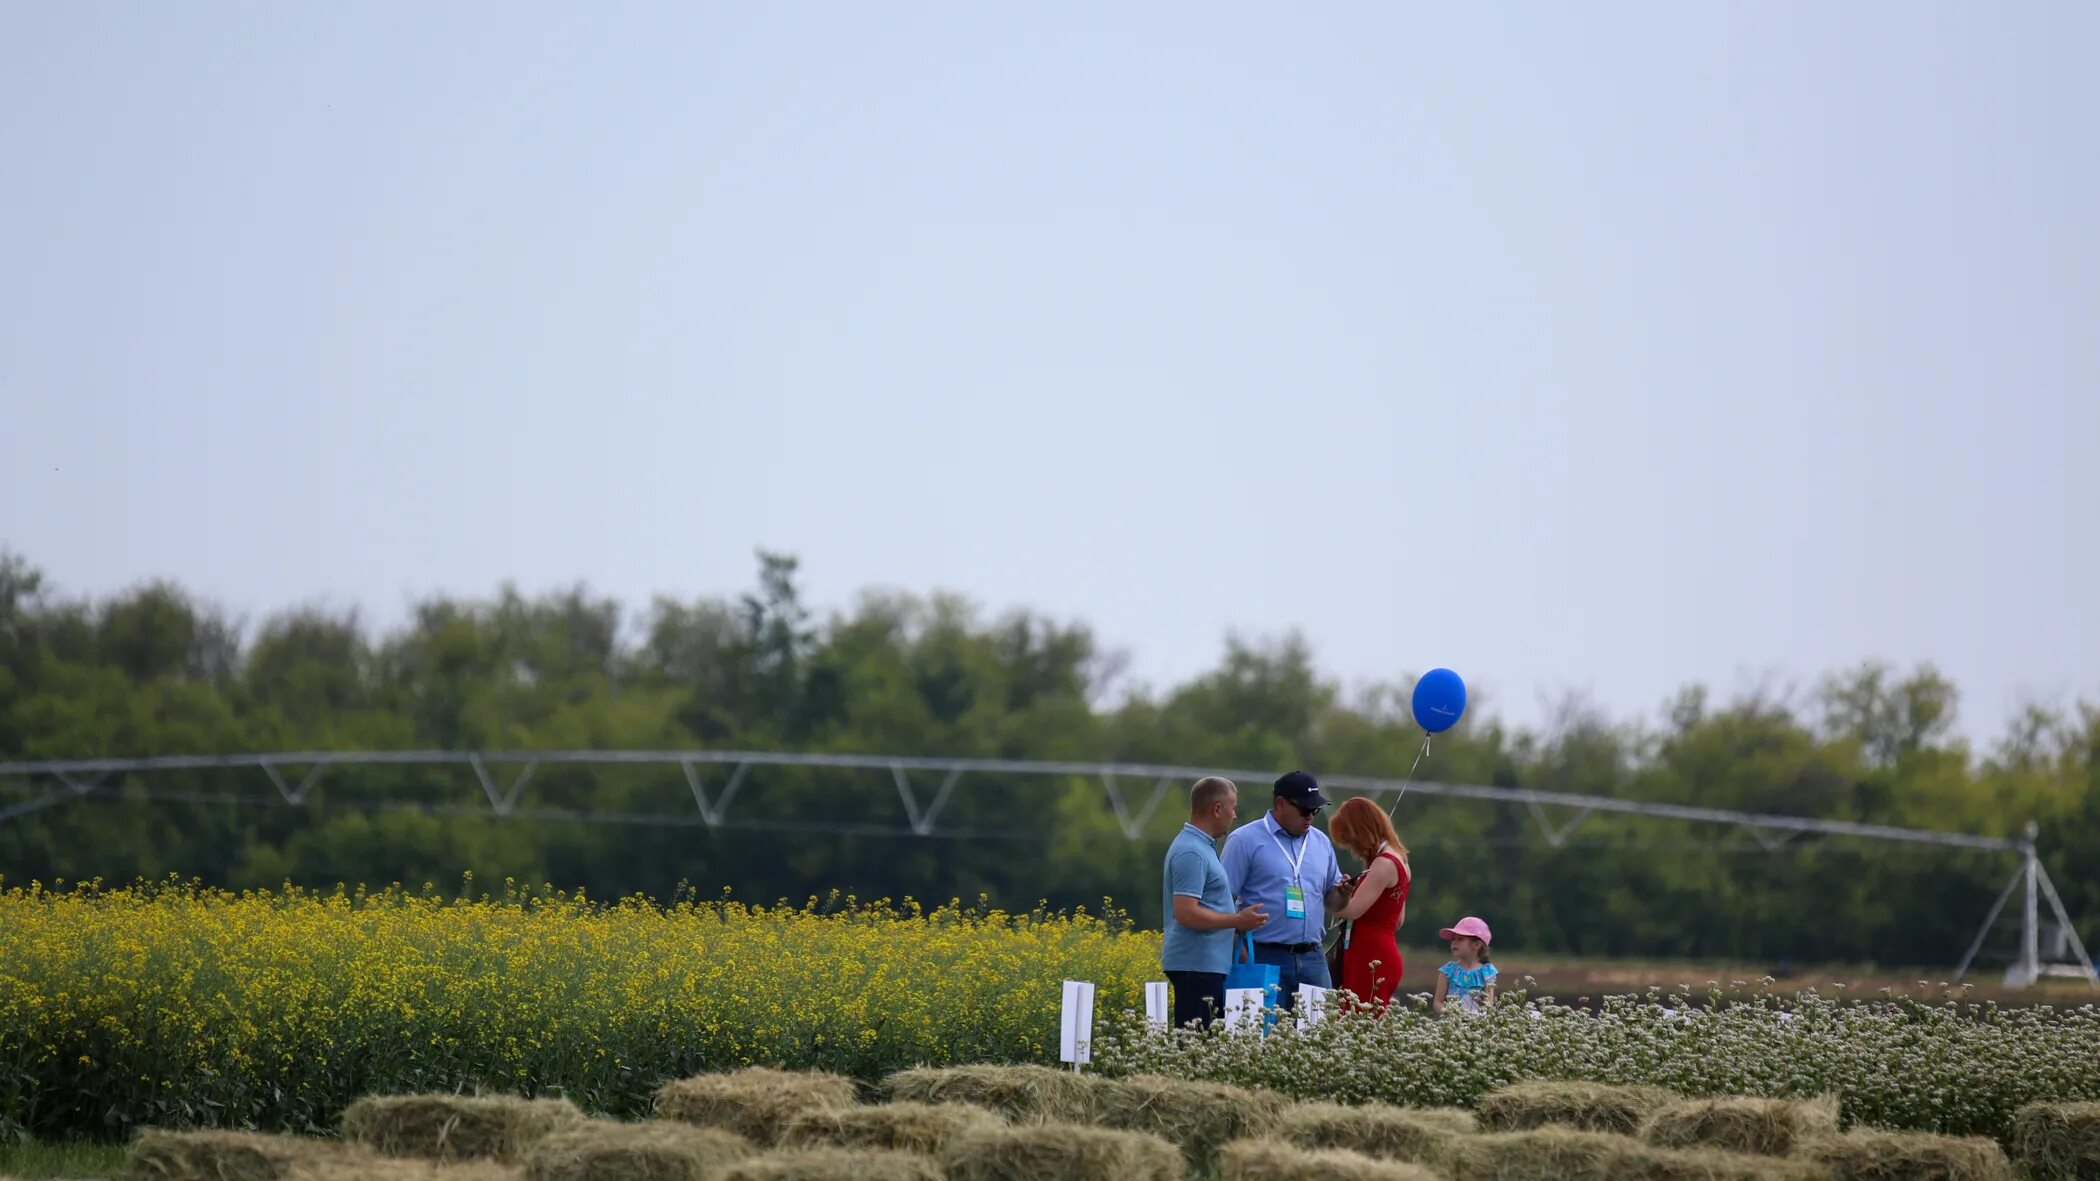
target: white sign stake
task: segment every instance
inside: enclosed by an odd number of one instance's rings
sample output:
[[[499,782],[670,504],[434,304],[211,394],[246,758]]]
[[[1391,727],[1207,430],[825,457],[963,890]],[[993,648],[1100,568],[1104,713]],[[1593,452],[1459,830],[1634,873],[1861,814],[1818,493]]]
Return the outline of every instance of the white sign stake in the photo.
[[[1079,1072],[1083,1064],[1091,1061],[1091,1049],[1095,984],[1088,982],[1065,980],[1063,984],[1063,998],[1061,1024],[1060,1061],[1071,1063],[1075,1073]]]
[[[1301,1031],[1325,1018],[1330,989],[1301,983],[1296,991],[1295,1008],[1297,1026]]]
[[[1226,993],[1226,1029],[1234,1031],[1248,1029],[1261,1030],[1264,1024],[1265,988],[1243,988],[1239,989],[1228,989]]]
[[[1168,983],[1163,981],[1145,983],[1144,990],[1147,1023],[1157,1027],[1166,1027],[1170,1022],[1170,996]]]

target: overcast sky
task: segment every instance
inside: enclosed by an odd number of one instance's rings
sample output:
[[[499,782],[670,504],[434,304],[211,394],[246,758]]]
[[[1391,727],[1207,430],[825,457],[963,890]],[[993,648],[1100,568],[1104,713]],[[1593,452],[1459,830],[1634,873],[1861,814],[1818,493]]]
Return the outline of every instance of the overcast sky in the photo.
[[[755,546],[799,553],[816,603],[846,608],[863,586],[940,589],[1089,621],[1155,685],[1211,667],[1227,634],[1304,629],[1325,668],[1351,682],[1453,666],[1519,722],[1571,687],[1622,716],[1649,715],[1677,685],[1815,676],[1869,658],[1936,662],[1963,687],[1965,726],[1987,738],[2023,698],[2100,697],[2100,4],[1865,3],[1454,5],[54,3],[0,0],[0,540],[78,594],[166,575],[251,618],[296,603],[355,605],[390,625],[422,594],[587,583],[622,600],[735,593],[752,583]]]

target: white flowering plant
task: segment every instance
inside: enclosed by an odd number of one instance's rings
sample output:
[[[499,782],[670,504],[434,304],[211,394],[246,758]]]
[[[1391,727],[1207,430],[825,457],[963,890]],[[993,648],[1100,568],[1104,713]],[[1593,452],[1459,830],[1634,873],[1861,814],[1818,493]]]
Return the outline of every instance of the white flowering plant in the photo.
[[[2017,1108],[2032,1101],[2100,1099],[2100,1007],[2013,1007],[1885,994],[1861,1001],[1815,991],[1775,994],[1767,982],[1746,995],[1712,984],[1702,997],[1683,992],[1610,997],[1594,1010],[1516,993],[1477,1017],[1434,1017],[1423,995],[1396,1002],[1383,1016],[1344,1012],[1299,1030],[1284,1020],[1270,1034],[1162,1031],[1127,1013],[1095,1042],[1094,1061],[1107,1074],[1156,1073],[1270,1089],[1300,1098],[1426,1106],[1472,1106],[1485,1093],[1526,1078],[1662,1085],[1686,1096],[1839,1097],[1846,1124],[2005,1137]]]

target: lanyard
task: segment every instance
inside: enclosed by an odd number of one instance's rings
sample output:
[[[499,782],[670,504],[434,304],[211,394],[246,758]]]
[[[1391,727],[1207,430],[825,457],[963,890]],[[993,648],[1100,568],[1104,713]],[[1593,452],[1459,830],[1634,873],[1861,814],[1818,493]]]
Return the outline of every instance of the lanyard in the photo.
[[[1292,871],[1292,884],[1302,886],[1301,866],[1310,843],[1310,832],[1300,837],[1300,843],[1296,858],[1292,859],[1272,830],[1269,834],[1273,843],[1278,849],[1280,854],[1290,863]]]

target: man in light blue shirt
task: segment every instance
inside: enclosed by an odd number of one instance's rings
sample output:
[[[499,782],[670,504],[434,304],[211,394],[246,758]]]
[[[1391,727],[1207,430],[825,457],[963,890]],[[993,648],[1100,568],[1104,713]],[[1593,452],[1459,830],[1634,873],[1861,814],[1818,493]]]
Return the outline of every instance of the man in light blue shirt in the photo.
[[[1190,818],[1168,849],[1163,866],[1163,922],[1162,965],[1172,990],[1173,1025],[1178,1028],[1193,1023],[1205,1029],[1224,1011],[1226,975],[1229,969],[1234,931],[1258,929],[1267,919],[1258,905],[1235,912],[1226,873],[1215,849],[1215,841],[1231,829],[1237,817],[1237,788],[1230,780],[1215,776],[1202,778],[1190,790]]]
[[[1313,818],[1327,803],[1314,777],[1302,771],[1293,771],[1276,780],[1272,808],[1262,817],[1233,831],[1225,842],[1222,860],[1235,899],[1242,905],[1262,907],[1271,920],[1254,936],[1255,961],[1279,967],[1279,1007],[1293,1009],[1299,983],[1332,987],[1322,944],[1327,910],[1345,905],[1348,897],[1333,846],[1327,835],[1312,825]]]

